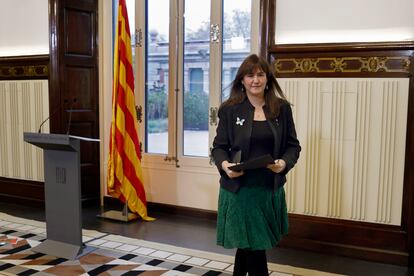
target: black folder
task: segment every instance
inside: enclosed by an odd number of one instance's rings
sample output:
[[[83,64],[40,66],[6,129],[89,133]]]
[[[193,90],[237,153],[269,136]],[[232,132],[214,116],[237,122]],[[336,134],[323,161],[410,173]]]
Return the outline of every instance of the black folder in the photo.
[[[260,168],[263,168],[270,164],[274,163],[274,159],[273,158],[270,154],[266,154],[244,162],[228,167],[230,169],[234,171],[248,170]]]

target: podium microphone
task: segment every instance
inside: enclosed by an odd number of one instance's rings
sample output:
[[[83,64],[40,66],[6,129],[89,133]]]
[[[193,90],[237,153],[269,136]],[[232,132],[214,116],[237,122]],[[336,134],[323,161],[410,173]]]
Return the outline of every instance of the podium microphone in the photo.
[[[52,112],[47,118],[43,120],[38,129],[38,133],[41,133],[41,129],[44,124],[52,117],[57,113],[57,111],[61,109],[61,105],[58,105],[58,106],[54,108]],[[67,103],[67,100],[63,101],[66,103]]]
[[[66,135],[69,135],[71,123],[71,119],[73,110],[73,105],[77,100],[78,99],[74,98],[71,103],[71,106],[69,110],[69,118],[67,128]]]

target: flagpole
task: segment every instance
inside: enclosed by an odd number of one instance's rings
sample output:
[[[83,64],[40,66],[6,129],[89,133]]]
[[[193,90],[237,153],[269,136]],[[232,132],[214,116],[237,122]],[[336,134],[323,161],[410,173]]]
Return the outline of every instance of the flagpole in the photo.
[[[103,206],[101,206],[101,209],[100,214],[97,215],[98,218],[108,219],[118,221],[125,222],[129,222],[135,220],[136,220],[140,217],[137,214],[129,212],[128,203],[127,201],[123,204],[122,210],[109,210],[105,211],[105,201]]]
[[[155,220],[147,215],[147,204],[141,164],[141,147],[138,136],[138,123],[136,119],[135,102],[135,90],[130,29],[128,18],[128,14],[125,0],[118,0],[118,14],[116,28],[116,34],[114,46],[114,67],[112,103],[112,114],[108,163],[108,194],[124,203],[122,211],[109,210],[105,212],[104,209],[98,217],[113,219],[124,221],[129,221],[139,216],[144,220],[148,221]]]

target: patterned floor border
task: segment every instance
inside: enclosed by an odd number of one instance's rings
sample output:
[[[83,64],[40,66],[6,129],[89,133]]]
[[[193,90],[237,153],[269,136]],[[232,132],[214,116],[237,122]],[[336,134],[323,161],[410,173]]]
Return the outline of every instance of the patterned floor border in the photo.
[[[29,220],[0,213],[0,274],[7,275],[40,275],[44,276],[57,275],[140,275],[149,276],[162,275],[166,276],[203,275],[232,275],[234,258],[231,256],[169,245],[104,233],[93,230],[82,230],[83,241],[88,245],[97,249],[93,252],[74,261],[64,259],[33,252],[30,248],[37,245],[46,238],[46,226],[44,222]],[[268,263],[270,276],[294,276],[298,275],[309,276],[328,276],[340,275],[272,263]]]

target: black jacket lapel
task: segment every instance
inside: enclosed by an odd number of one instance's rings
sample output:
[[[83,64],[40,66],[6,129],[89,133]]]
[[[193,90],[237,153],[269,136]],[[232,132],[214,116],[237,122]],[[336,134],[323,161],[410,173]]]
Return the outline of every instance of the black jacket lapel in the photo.
[[[280,148],[282,136],[281,135],[280,127],[280,123],[278,118],[275,118],[271,119],[270,117],[270,113],[267,107],[265,106],[263,107],[267,121],[273,134],[274,140],[274,145],[273,154],[274,158],[279,158]]]

